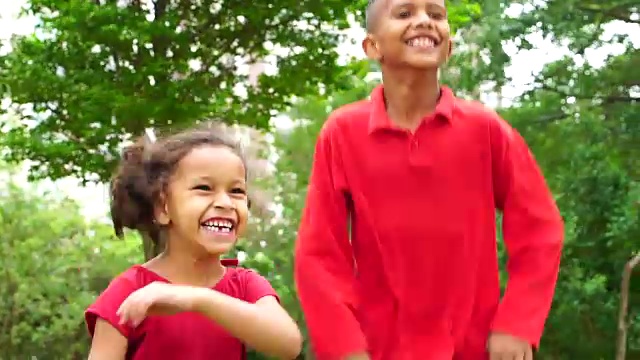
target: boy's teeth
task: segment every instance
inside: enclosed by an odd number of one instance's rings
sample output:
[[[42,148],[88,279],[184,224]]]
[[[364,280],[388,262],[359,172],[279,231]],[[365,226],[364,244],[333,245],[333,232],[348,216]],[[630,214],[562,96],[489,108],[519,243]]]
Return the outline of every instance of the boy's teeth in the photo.
[[[419,47],[432,47],[434,46],[434,42],[429,38],[425,37],[418,37],[420,38],[416,38],[409,40],[409,44],[410,46]]]

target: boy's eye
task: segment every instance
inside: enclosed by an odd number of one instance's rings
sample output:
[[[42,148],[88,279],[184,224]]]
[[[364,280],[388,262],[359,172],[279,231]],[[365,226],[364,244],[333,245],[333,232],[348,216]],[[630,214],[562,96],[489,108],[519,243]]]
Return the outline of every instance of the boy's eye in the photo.
[[[211,187],[207,185],[198,185],[194,187],[193,186],[193,190],[210,191],[211,189]]]

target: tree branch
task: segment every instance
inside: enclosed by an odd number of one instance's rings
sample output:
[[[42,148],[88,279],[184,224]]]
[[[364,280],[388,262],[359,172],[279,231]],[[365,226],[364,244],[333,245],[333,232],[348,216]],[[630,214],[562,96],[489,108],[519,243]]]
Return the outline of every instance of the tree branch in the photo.
[[[625,265],[622,276],[620,298],[620,306],[618,320],[618,336],[617,343],[616,360],[625,360],[626,356],[628,323],[627,319],[629,298],[630,278],[634,268],[640,264],[640,253],[638,253]]]
[[[608,96],[593,94],[595,95],[590,95],[576,94],[568,93],[557,88],[547,85],[540,81],[539,85],[540,89],[556,93],[565,97],[574,97],[580,100],[600,100],[608,104],[616,103],[621,102],[626,102],[630,103],[633,102],[640,101],[640,97],[625,96],[615,95],[608,95]]]
[[[631,10],[631,3],[628,9],[625,4],[622,4],[608,9],[600,6],[605,3],[601,4],[589,4],[579,5],[577,9],[587,12],[595,14],[604,15],[616,20],[622,21],[627,23],[640,24],[640,19],[632,19],[631,17],[633,13]]]

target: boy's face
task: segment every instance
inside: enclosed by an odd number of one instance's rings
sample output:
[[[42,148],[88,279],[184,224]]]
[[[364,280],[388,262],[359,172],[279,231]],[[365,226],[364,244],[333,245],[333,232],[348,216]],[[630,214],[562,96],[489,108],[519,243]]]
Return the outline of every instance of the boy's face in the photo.
[[[452,45],[450,38],[450,29],[444,0],[378,0],[372,12],[374,14],[373,25],[363,43],[363,47],[368,57],[390,66],[397,65],[420,69],[436,69],[446,62],[451,53]]]

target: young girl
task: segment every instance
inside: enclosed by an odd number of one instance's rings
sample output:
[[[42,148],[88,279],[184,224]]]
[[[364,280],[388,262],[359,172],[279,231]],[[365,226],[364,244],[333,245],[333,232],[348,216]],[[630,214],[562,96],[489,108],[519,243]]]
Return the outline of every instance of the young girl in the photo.
[[[219,257],[231,249],[247,225],[248,206],[245,164],[237,148],[210,129],[188,131],[164,138],[150,144],[142,140],[126,149],[122,162],[112,182],[112,216],[117,234],[121,234],[124,227],[145,231],[167,239],[164,253],[142,265],[135,265],[114,279],[109,286],[87,310],[85,316],[89,331],[93,339],[89,359],[132,359],[239,360],[246,357],[245,345],[265,354],[284,359],[294,359],[301,351],[301,335],[297,326],[280,305],[276,293],[267,280],[253,271],[231,266],[232,262]]]

